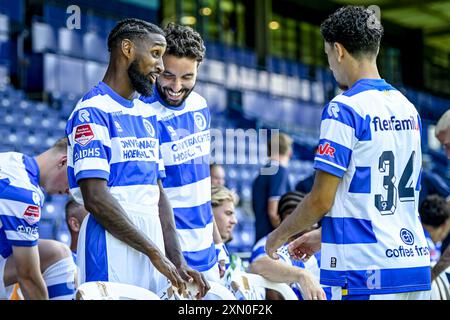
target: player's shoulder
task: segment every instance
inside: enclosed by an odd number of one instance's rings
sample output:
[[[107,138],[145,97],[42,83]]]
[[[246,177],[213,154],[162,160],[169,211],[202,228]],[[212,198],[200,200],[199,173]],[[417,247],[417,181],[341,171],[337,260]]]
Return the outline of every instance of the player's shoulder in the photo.
[[[0,180],[2,180],[2,189],[8,187],[8,189],[14,189],[14,193],[17,197],[17,198],[23,202],[37,202],[35,193],[41,191],[38,184],[39,174],[39,170],[34,159],[21,153],[15,152],[7,152],[5,153],[0,153]]]
[[[267,241],[268,236],[267,235],[263,237],[257,241],[253,247],[253,251],[255,251],[260,248],[265,248],[265,245]]]
[[[191,111],[195,111],[203,109],[208,107],[206,99],[201,95],[198,93],[194,91],[192,91],[186,100],[186,108],[187,108]]]

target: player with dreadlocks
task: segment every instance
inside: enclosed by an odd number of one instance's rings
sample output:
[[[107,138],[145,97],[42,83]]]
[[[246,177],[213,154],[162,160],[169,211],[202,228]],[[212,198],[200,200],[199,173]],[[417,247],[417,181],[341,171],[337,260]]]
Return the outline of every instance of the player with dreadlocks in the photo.
[[[66,132],[69,140],[68,169],[70,191],[77,202],[82,203],[90,213],[83,221],[79,235],[77,263],[80,269],[79,284],[90,281],[108,281],[125,283],[142,287],[158,293],[167,287],[167,279],[182,291],[186,287],[176,268],[164,253],[163,232],[174,232],[173,215],[159,180],[165,173],[160,159],[156,114],[139,100],[135,98],[137,93],[147,95],[152,93],[152,87],[157,77],[164,69],[162,58],[166,48],[164,32],[153,24],[137,19],[125,19],[118,23],[108,36],[109,64],[103,80],[86,94],[78,103],[68,121]],[[172,227],[163,225],[159,217],[169,216],[168,221],[172,221]]]

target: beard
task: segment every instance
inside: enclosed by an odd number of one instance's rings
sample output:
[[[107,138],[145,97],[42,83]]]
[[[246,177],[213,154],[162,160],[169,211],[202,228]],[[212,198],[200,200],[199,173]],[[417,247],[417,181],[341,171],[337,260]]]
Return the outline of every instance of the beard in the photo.
[[[161,86],[157,80],[156,85],[159,95],[164,102],[166,104],[172,106],[177,107],[184,103],[184,102],[188,97],[193,90],[195,86],[195,84],[191,89],[183,88],[182,91],[183,98],[176,102],[176,103],[172,101],[168,98],[168,93],[166,92],[170,89],[166,89],[162,87]]]
[[[146,75],[143,74],[139,71],[138,62],[136,58],[130,65],[128,68],[127,72],[132,86],[135,91],[144,96],[151,96],[153,93],[153,84]]]

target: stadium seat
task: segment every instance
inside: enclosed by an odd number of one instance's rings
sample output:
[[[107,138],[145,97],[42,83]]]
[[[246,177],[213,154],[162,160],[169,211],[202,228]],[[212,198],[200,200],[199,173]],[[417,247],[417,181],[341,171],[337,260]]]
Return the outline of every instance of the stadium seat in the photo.
[[[57,48],[57,44],[55,32],[49,24],[35,21],[32,25],[32,47],[33,51],[38,53],[43,52],[51,51],[52,52],[56,51]]]
[[[87,282],[80,285],[77,290],[75,294],[75,299],[78,300],[160,300],[158,296],[154,293],[150,291],[143,288],[127,284],[110,282],[97,281],[95,282]]]
[[[431,290],[431,300],[450,300],[450,287],[446,272],[442,272],[432,283]],[[449,269],[446,270],[450,270],[450,267]]]
[[[265,289],[271,289],[276,291],[280,293],[285,300],[298,300],[297,296],[291,288],[287,284],[283,283],[276,283],[268,280],[259,275],[255,274],[248,273],[240,271],[238,272],[234,271],[229,273],[231,278],[227,282],[235,295],[242,296],[243,299],[248,300],[261,300]]]
[[[76,30],[70,30],[66,28],[59,28],[58,33],[58,50],[60,54],[67,55],[74,57],[83,57],[83,45],[81,36],[80,31]],[[102,51],[99,48],[98,51]]]

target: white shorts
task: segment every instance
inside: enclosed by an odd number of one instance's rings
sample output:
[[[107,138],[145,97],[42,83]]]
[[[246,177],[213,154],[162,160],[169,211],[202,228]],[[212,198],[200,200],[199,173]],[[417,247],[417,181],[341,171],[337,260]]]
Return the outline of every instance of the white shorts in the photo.
[[[106,281],[122,283],[138,286],[147,289],[156,293],[168,286],[168,281],[152,264],[149,258],[142,253],[130,247],[123,242],[116,239],[108,232],[89,214],[83,221],[79,235],[77,251],[77,264],[79,268],[78,284],[93,281]],[[126,204],[121,204],[130,219],[138,229],[151,239],[156,246],[164,253],[164,244],[158,209],[157,207],[151,210]]]
[[[5,287],[4,278],[4,273],[7,259],[4,258],[0,256],[0,300],[5,300],[9,299],[13,291],[14,287],[14,285],[11,285],[7,287]]]

